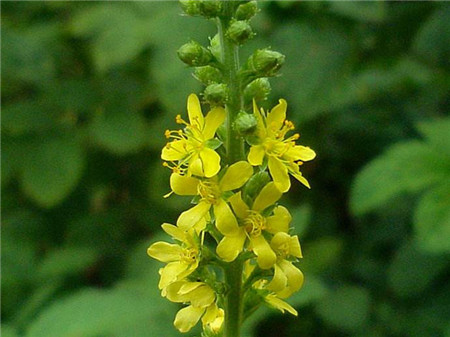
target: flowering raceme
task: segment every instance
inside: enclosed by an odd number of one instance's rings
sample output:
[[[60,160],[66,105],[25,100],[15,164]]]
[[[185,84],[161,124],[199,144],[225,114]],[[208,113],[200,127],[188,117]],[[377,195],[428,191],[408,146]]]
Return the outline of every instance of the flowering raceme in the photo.
[[[174,325],[180,332],[187,332],[200,321],[208,336],[220,335],[227,314],[222,307],[225,300],[227,286],[216,271],[217,266],[227,269],[228,264],[245,262],[247,272],[242,275],[242,281],[247,285],[244,291],[252,292],[261,299],[258,303],[264,303],[279,310],[298,314],[284,299],[300,289],[303,283],[303,273],[294,265],[302,255],[298,237],[289,235],[290,225],[292,218],[288,210],[277,203],[290,186],[289,173],[309,188],[308,183],[299,170],[299,165],[315,157],[314,151],[307,147],[296,145],[297,133],[286,138],[286,134],[293,129],[292,123],[286,121],[286,103],[283,99],[267,115],[254,104],[254,115],[258,122],[253,134],[249,136],[248,161],[242,160],[229,164],[216,152],[226,140],[216,138],[216,130],[224,123],[225,109],[216,106],[204,118],[197,96],[191,94],[187,105],[190,124],[176,118],[186,126],[184,130],[168,132],[169,138],[174,138],[162,149],[162,158],[172,162],[170,180],[171,194],[193,197],[194,206],[179,215],[176,225],[162,224],[163,230],[173,238],[175,243],[157,242],[148,247],[148,255],[166,264],[160,271],[159,287],[162,295],[171,301],[186,304],[176,315]],[[264,172],[268,168],[273,181]]]

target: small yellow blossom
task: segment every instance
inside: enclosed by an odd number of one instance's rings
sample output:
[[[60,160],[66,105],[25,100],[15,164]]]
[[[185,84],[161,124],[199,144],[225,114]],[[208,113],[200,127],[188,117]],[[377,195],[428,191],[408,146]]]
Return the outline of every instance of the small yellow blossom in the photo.
[[[189,275],[197,269],[199,262],[199,246],[194,235],[195,228],[190,231],[184,231],[170,224],[163,224],[162,229],[180,243],[178,244],[172,244],[160,241],[153,244],[148,248],[147,252],[149,256],[167,264],[165,267],[161,268],[159,272],[161,277],[159,284],[159,289],[161,289],[164,297],[166,287],[172,283],[180,280]]]
[[[272,181],[263,188],[255,199],[251,208],[242,200],[240,191],[229,199],[234,211],[242,226],[235,225],[231,230],[221,233],[225,235],[217,247],[217,254],[226,261],[233,261],[242,250],[247,237],[250,242],[249,249],[253,250],[257,258],[258,265],[263,269],[271,268],[275,263],[277,258],[275,253],[264,236],[264,232],[275,234],[279,232],[287,232],[291,217],[287,209],[282,206],[275,207],[273,215],[266,217],[261,214],[263,210],[277,202],[282,194]]]
[[[181,332],[186,332],[196,325],[201,317],[202,321],[203,327],[208,327],[215,332],[220,331],[224,318],[224,311],[218,307],[216,303],[216,296],[214,291],[208,284],[201,282],[192,282],[184,280],[170,284],[167,288],[166,296],[170,301],[178,303],[189,303],[190,305],[178,311],[174,323],[175,327]]]
[[[195,175],[205,177],[211,177],[217,174],[220,169],[220,157],[214,149],[219,141],[213,142],[217,128],[223,123],[226,116],[225,110],[221,107],[215,107],[204,117],[202,113],[200,103],[198,98],[195,94],[191,94],[188,98],[187,107],[189,119],[189,123],[183,120],[179,114],[176,118],[177,123],[186,125],[184,130],[166,131],[166,137],[173,140],[163,148],[161,158],[166,161],[171,162],[172,166],[166,163],[165,165],[171,167],[173,171],[184,175],[187,169],[187,175]]]
[[[275,234],[271,241],[271,246],[277,255],[277,260],[274,266],[274,276],[271,282],[267,285],[267,289],[274,291],[279,298],[287,298],[302,287],[304,279],[302,272],[286,259],[291,256],[295,258],[302,258],[301,248],[297,236],[291,236],[286,233],[280,232]]]
[[[294,129],[294,124],[286,119],[287,102],[281,98],[278,104],[266,115],[263,110],[259,111],[254,101],[254,114],[257,119],[257,142],[251,146],[248,156],[249,163],[255,166],[262,165],[265,157],[267,157],[269,171],[277,187],[283,193],[289,190],[290,186],[289,174],[290,174],[310,189],[308,181],[301,174],[299,167],[305,161],[309,161],[315,158],[316,155],[314,151],[308,147],[296,145],[295,141],[299,138],[299,134],[295,134],[285,139],[286,134],[290,131]]]
[[[208,215],[210,208],[213,207],[215,218],[217,228],[223,233],[227,233],[237,225],[236,219],[227,203],[224,199],[225,197],[224,193],[242,187],[253,174],[253,168],[247,161],[240,161],[229,166],[226,170],[224,174],[220,179],[216,176],[209,178],[197,178],[193,176],[184,176],[177,173],[172,174],[170,180],[170,184],[173,191],[179,195],[197,195],[201,198],[197,205],[181,214],[177,222],[177,226],[184,230],[188,230]]]

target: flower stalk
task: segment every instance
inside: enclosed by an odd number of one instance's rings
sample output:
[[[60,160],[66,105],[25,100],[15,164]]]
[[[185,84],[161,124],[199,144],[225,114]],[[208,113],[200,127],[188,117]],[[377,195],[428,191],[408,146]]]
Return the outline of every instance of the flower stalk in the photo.
[[[283,300],[300,289],[303,283],[303,273],[294,265],[302,255],[298,237],[289,235],[291,219],[288,209],[277,203],[291,186],[290,175],[309,188],[309,184],[299,171],[303,162],[314,159],[315,153],[310,148],[296,144],[299,134],[291,134],[294,124],[286,119],[287,102],[283,99],[267,113],[257,106],[268,97],[270,90],[269,77],[276,76],[284,61],[284,56],[276,51],[265,49],[257,50],[240,66],[239,47],[254,35],[249,21],[257,12],[256,1],[180,0],[186,15],[201,16],[216,22],[218,34],[210,40],[210,46],[206,47],[195,41],[183,45],[178,51],[179,58],[187,65],[195,68],[194,76],[206,86],[203,95],[204,103],[210,104],[210,110],[204,115],[201,102],[196,94],[189,95],[187,102],[187,118],[177,115],[175,120],[183,129],[164,132],[169,141],[162,151],[163,164],[172,170],[170,180],[171,194],[193,197],[193,207],[181,213],[175,225],[163,224],[162,229],[173,238],[174,243],[158,242],[149,247],[148,255],[167,264],[161,269],[159,286],[162,296],[173,302],[186,304],[175,316],[174,325],[181,332],[187,332],[201,321],[203,329],[202,337],[240,337],[243,320],[264,304],[297,315],[296,310]]]

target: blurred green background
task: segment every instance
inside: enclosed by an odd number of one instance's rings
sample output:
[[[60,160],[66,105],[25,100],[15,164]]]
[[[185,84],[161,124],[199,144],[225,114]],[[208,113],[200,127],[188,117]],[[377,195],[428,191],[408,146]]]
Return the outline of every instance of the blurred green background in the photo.
[[[192,37],[205,44],[215,32],[214,24],[201,18],[183,17],[177,2],[1,2],[2,18],[2,165],[2,337],[116,337],[179,336],[171,322],[178,307],[161,298],[157,288],[159,264],[146,257],[146,246],[161,237],[160,223],[173,222],[189,201],[179,197],[161,198],[168,190],[169,171],[162,167],[159,157],[165,128],[175,128],[174,115],[184,114],[187,94],[202,89],[175,55],[178,47]],[[271,80],[273,91],[265,107],[270,108],[281,96],[289,101],[288,115],[300,131],[302,144],[309,145],[318,153],[317,159],[303,167],[311,185],[310,191],[298,184],[282,200],[293,212],[295,231],[300,236],[304,255],[301,267],[307,277],[304,288],[289,301],[300,311],[298,319],[263,308],[246,324],[245,336],[450,337],[450,121],[448,114],[450,79],[450,4],[441,2],[262,2],[262,12],[252,21],[257,37],[242,50],[245,58],[255,49],[269,46],[287,55],[282,77]],[[187,336],[199,336],[197,330]]]

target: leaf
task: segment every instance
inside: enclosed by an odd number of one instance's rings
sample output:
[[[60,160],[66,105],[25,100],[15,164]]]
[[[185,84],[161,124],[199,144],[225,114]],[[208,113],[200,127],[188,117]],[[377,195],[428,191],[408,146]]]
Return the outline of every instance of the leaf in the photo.
[[[25,156],[22,168],[22,174],[21,181],[24,192],[37,203],[41,206],[46,208],[50,208],[56,205],[69,195],[76,186],[82,174],[85,163],[84,151],[76,138],[62,137],[53,137],[44,139],[31,148],[29,153]]]
[[[380,23],[385,20],[386,16],[386,4],[382,2],[339,2],[329,2],[330,10],[331,11],[343,16],[360,21],[364,22],[375,23]]]
[[[418,124],[418,129],[422,134],[426,140],[429,145],[434,147],[438,151],[442,151],[444,155],[450,156],[450,118],[448,117],[423,122]]]
[[[132,332],[143,325],[156,336],[176,336],[174,328],[168,322],[167,311],[170,307],[145,296],[135,289],[118,288],[111,290],[86,289],[54,303],[40,314],[27,330],[26,337],[89,337],[102,335],[119,336],[126,336],[125,331],[129,331],[128,337],[141,336]]]
[[[333,107],[334,102],[331,94],[335,87],[340,87],[350,51],[350,46],[347,39],[335,29],[326,27],[320,30],[305,24],[287,24],[282,26],[273,34],[273,47],[277,50],[281,50],[286,56],[286,62],[282,70],[283,76],[278,80],[278,86],[273,86],[276,92],[273,96],[285,97],[291,102],[298,114],[294,119],[298,122],[314,117],[317,113]],[[317,99],[318,95],[322,99]]]
[[[96,67],[100,72],[104,72],[116,66],[127,62],[135,57],[145,48],[149,45],[148,28],[145,18],[140,16],[133,3],[116,3],[112,4],[98,4],[78,13],[72,19],[69,27],[72,33],[78,36],[93,37],[92,48],[92,54]]]
[[[78,274],[83,271],[94,263],[98,257],[95,247],[66,247],[64,248],[52,250],[42,261],[38,266],[37,275],[41,280],[46,280],[48,281]]]
[[[389,287],[400,297],[412,297],[417,296],[431,285],[434,279],[440,275],[449,264],[446,258],[433,256],[428,255],[418,249],[414,242],[408,242],[400,247],[393,259],[388,269],[387,279]]]
[[[445,157],[427,145],[422,142],[416,141],[408,141],[391,146],[386,152],[369,163],[359,172],[354,181],[351,192],[350,207],[353,213],[357,215],[363,214],[373,210],[381,206],[394,197],[406,192],[410,193],[417,192],[438,182],[448,177],[449,173],[449,164],[445,161]]]
[[[371,302],[370,296],[366,289],[353,286],[343,286],[334,291],[317,303],[315,310],[322,319],[329,324],[345,331],[350,331],[359,329],[367,324],[369,317],[370,304]]]
[[[145,144],[147,136],[148,138],[147,127],[145,120],[141,114],[133,111],[119,110],[120,111],[113,110],[97,116],[90,127],[90,131],[94,142],[99,146],[117,155],[123,155],[138,152]]]
[[[413,43],[413,51],[419,55],[425,62],[432,62],[444,66],[449,66],[450,54],[450,27],[448,23],[450,20],[450,8],[447,6],[442,6],[436,10],[423,25],[417,34],[414,42]]]
[[[431,253],[450,253],[450,186],[449,179],[441,185],[434,188],[426,193],[420,200],[414,215],[414,236],[418,246],[426,252]]]

